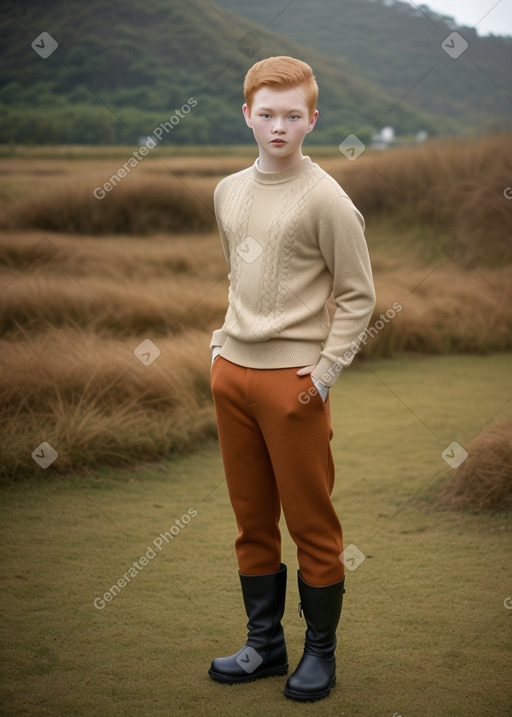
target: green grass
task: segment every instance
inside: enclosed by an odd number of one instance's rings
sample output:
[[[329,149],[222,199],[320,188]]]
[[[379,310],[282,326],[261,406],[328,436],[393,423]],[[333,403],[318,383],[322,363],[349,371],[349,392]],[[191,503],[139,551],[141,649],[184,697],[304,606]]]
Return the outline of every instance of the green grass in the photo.
[[[338,684],[328,699],[308,706],[290,702],[281,695],[286,678],[271,678],[246,685],[222,686],[206,675],[211,658],[238,650],[245,638],[245,623],[233,546],[236,529],[228,498],[217,444],[206,445],[197,454],[158,465],[60,478],[35,466],[32,480],[2,487],[2,715],[187,715],[264,717],[277,715],[366,716],[502,716],[512,711],[510,619],[512,614],[502,603],[512,595],[510,572],[512,525],[509,515],[442,511],[433,506],[434,488],[450,471],[439,455],[452,440],[464,445],[488,423],[511,416],[509,355],[404,359],[364,363],[344,373],[332,396],[337,481],[333,497],[344,526],[345,544],[356,543],[367,559],[347,577],[347,592],[338,635]],[[283,560],[289,565],[289,591],[284,623],[292,669],[300,657],[305,623],[297,617],[296,550],[284,528]],[[93,606],[94,599],[104,594],[145,552],[159,534],[167,530],[192,507],[198,514],[100,611]]]

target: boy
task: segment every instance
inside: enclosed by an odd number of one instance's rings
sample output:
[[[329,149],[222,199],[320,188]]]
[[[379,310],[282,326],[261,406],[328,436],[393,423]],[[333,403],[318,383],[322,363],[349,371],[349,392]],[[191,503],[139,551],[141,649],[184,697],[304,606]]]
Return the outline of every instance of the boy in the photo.
[[[332,435],[328,392],[355,353],[354,348],[372,316],[375,298],[363,219],[341,187],[302,151],[302,141],[316,124],[318,86],[308,64],[290,57],[272,57],[254,64],[245,77],[243,114],[258,144],[259,156],[252,167],[222,179],[215,190],[214,203],[223,248],[230,268],[229,305],[223,327],[213,332],[211,382],[228,491],[239,530],[235,545],[244,604],[249,621],[247,643],[233,656],[214,659],[208,674],[219,682],[246,682],[262,677],[288,673],[287,654],[281,622],[285,606],[286,566],[281,563],[280,512],[282,506],[289,532],[297,546],[300,604],[307,626],[304,654],[297,668],[286,683],[285,696],[309,702],[327,696],[336,681],[335,664],[336,631],[341,611],[344,581],[342,529],[330,497],[335,477],[330,444]],[[330,323],[326,303],[332,292],[337,307]]]

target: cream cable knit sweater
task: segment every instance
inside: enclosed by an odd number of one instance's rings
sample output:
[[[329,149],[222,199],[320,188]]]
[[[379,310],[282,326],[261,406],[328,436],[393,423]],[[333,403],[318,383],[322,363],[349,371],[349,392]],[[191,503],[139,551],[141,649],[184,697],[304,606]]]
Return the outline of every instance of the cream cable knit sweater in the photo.
[[[343,367],[349,365],[359,346],[358,337],[367,327],[376,303],[369,257],[364,234],[364,220],[347,195],[335,180],[306,156],[297,167],[279,172],[260,172],[257,159],[253,166],[225,178],[217,185],[214,196],[215,211],[224,252],[230,268],[229,305],[223,327],[213,332],[211,347],[220,346],[220,355],[232,362],[247,367],[266,369],[316,365],[311,376],[328,386],[334,385]],[[336,307],[330,323],[326,304],[332,291]]]

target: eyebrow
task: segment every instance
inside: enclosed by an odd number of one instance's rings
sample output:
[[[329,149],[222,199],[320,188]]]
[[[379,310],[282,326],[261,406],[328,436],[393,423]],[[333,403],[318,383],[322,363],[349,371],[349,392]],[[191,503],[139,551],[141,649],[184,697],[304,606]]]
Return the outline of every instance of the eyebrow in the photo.
[[[258,112],[272,112],[276,111],[272,108],[264,107],[259,107],[255,110]],[[304,112],[304,110],[296,109],[289,109],[291,110],[286,110],[286,113],[300,113]]]

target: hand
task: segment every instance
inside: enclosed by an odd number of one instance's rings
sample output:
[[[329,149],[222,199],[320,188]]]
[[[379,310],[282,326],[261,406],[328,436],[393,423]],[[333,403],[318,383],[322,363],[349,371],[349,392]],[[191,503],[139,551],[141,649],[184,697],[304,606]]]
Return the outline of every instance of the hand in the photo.
[[[311,365],[299,369],[297,372],[297,375],[302,376],[310,374],[316,367],[316,365]]]
[[[311,379],[317,390],[323,402],[325,403],[329,391],[329,387],[325,385],[321,382],[313,377]],[[315,365],[311,365],[302,368],[297,371],[297,375],[304,376],[310,374],[316,367]]]

